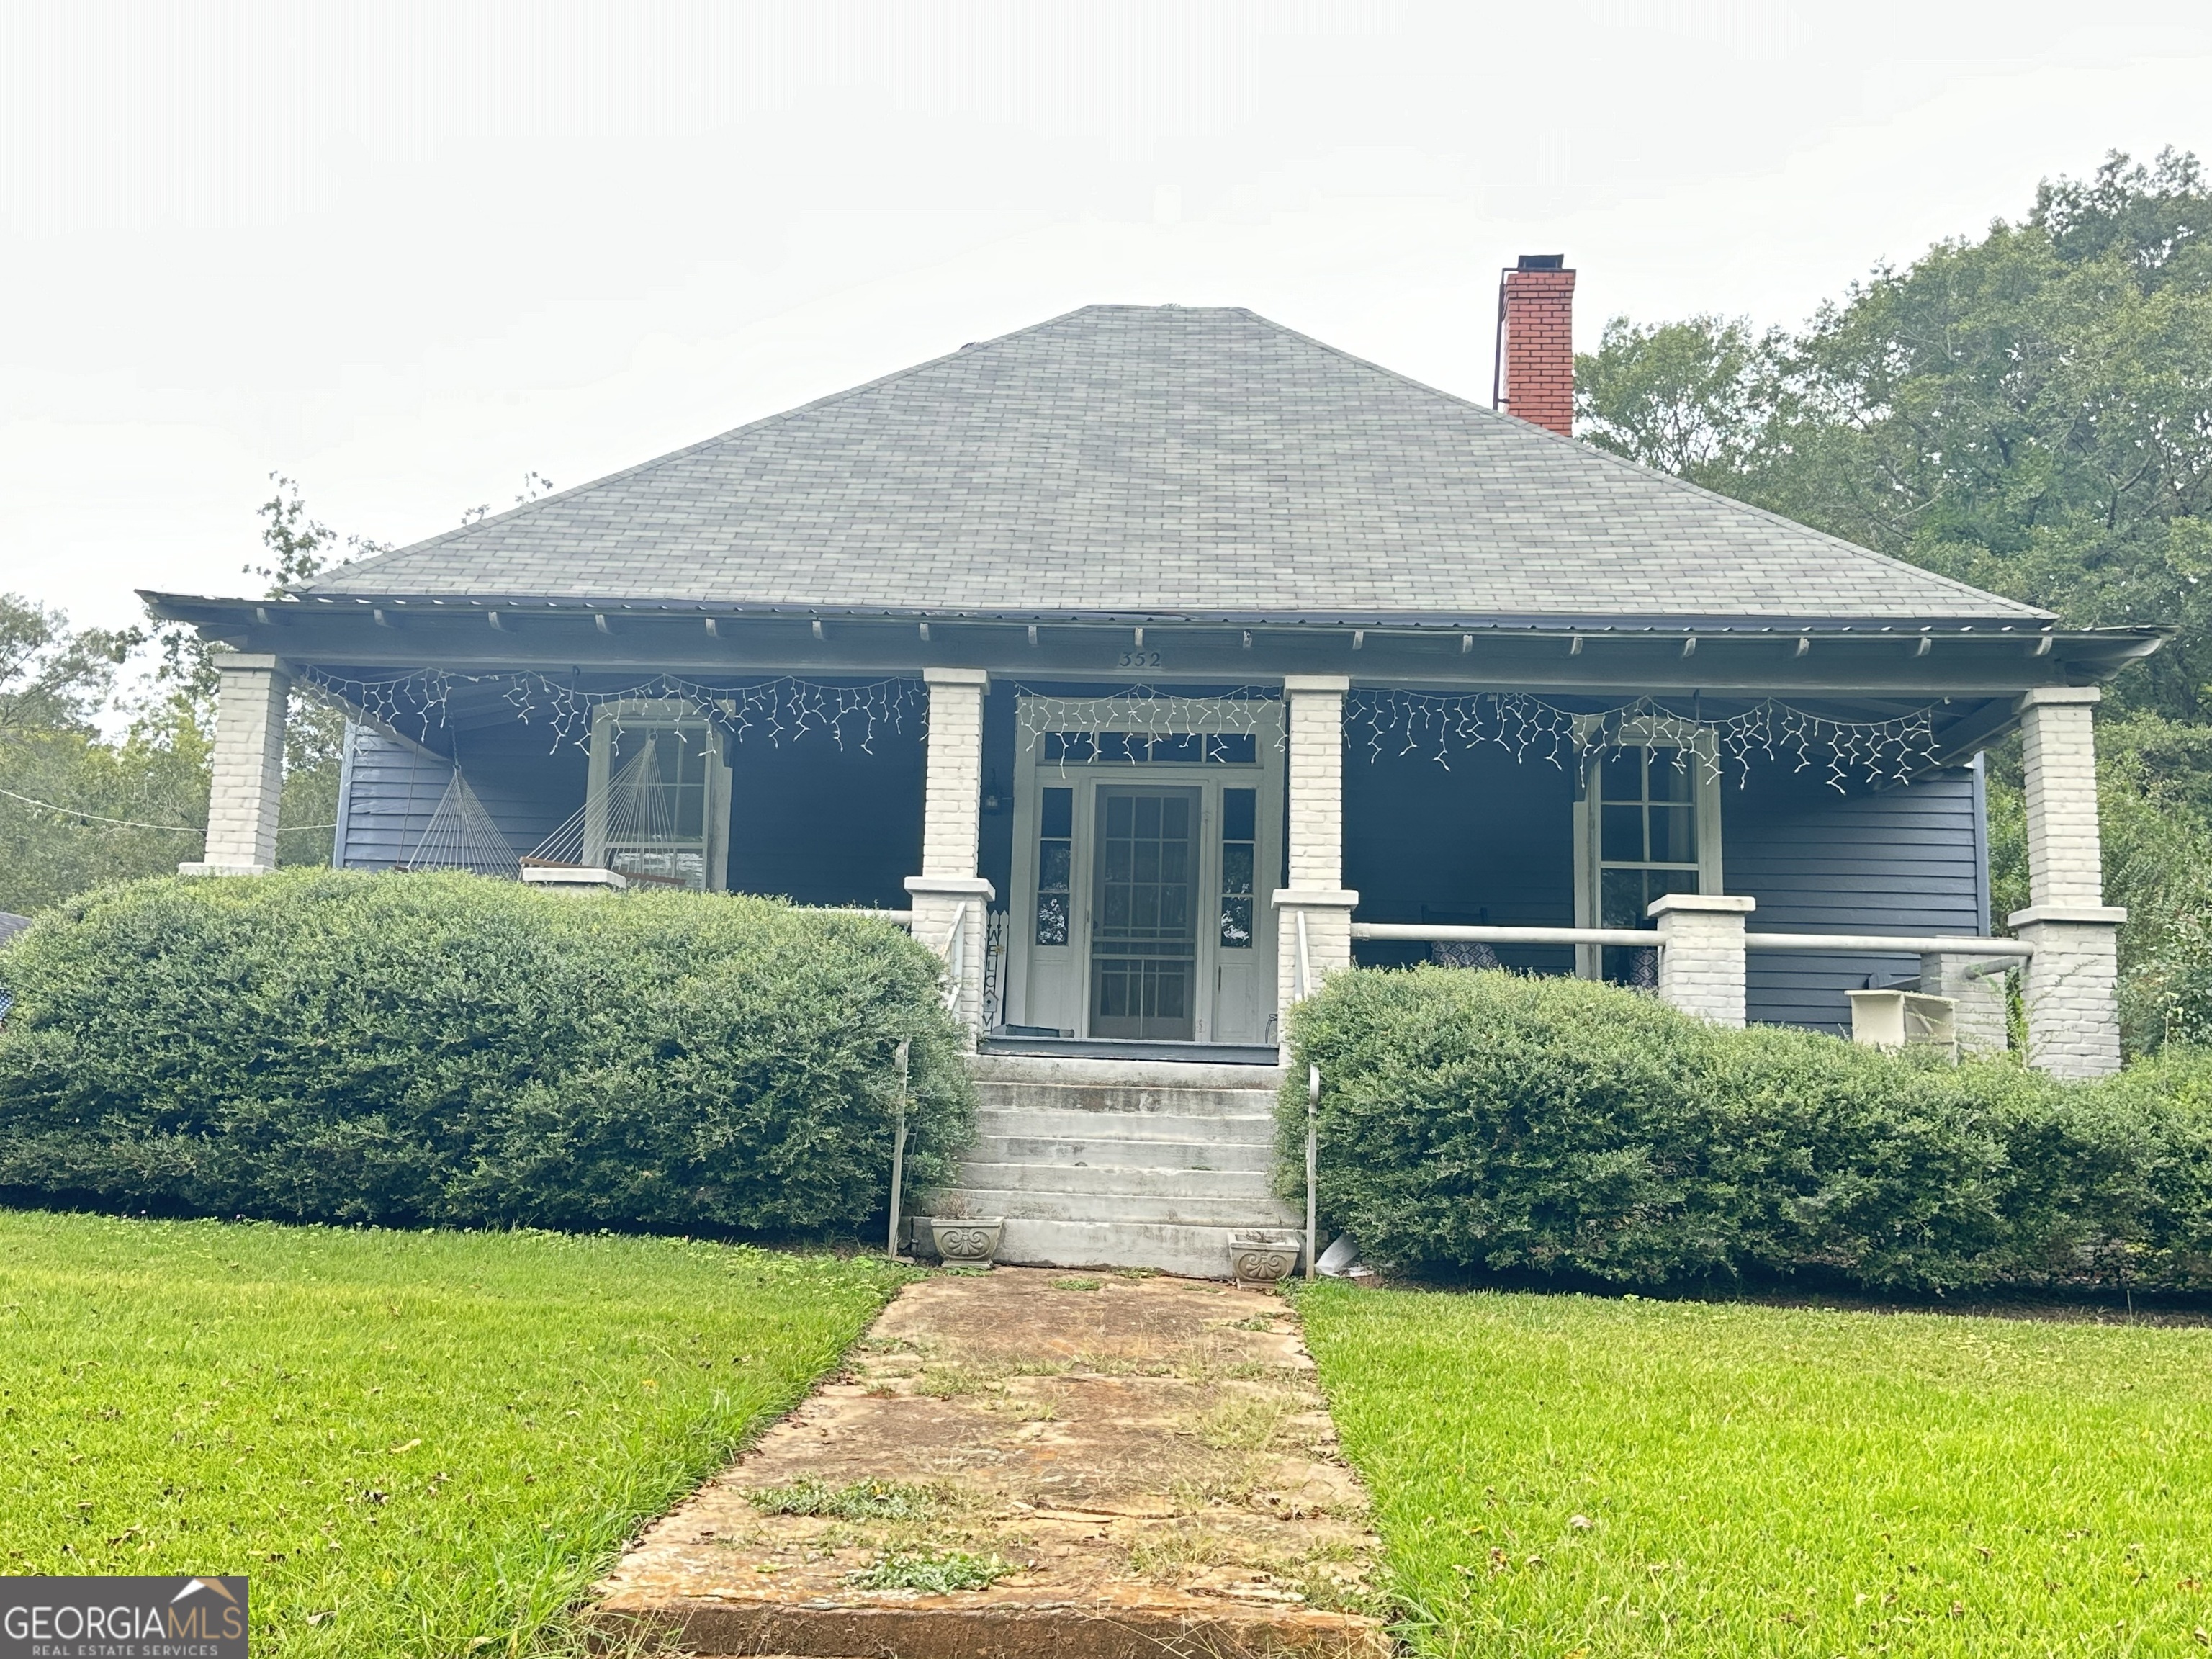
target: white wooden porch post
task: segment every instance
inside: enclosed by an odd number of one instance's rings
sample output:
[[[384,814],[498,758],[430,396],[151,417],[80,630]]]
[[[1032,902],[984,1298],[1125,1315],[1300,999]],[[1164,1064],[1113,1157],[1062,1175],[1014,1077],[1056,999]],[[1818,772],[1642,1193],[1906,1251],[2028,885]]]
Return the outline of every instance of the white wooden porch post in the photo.
[[[958,987],[952,1007],[972,1046],[981,1023],[988,908],[995,890],[977,873],[982,763],[983,708],[989,675],[981,669],[930,667],[924,670],[929,700],[921,873],[904,881],[912,899],[915,936],[956,967]]]
[[[274,655],[231,653],[216,657],[219,681],[208,827],[201,860],[179,864],[179,873],[187,875],[247,875],[265,873],[276,866],[285,732],[290,678],[283,664]]]
[[[1287,1042],[1286,1014],[1295,1000],[1316,989],[1322,976],[1351,963],[1351,916],[1359,896],[1342,887],[1343,703],[1350,685],[1348,676],[1286,676],[1284,684],[1288,708],[1287,805],[1289,885],[1271,896],[1277,912],[1279,1042]]]
[[[2024,989],[2030,1063],[2058,1077],[2083,1078],[2109,1074],[2120,1067],[2117,988],[2117,932],[2127,912],[2103,903],[2093,710],[2102,695],[2096,687],[2039,688],[2021,697],[2031,905],[2008,918],[2012,927],[2035,949],[2026,970]]]

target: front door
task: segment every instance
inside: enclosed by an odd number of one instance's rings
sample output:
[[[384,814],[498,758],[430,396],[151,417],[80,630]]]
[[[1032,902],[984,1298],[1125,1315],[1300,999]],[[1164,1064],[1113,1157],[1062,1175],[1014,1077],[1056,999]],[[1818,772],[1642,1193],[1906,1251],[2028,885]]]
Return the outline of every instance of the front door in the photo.
[[[1199,850],[1197,837],[1201,791],[1195,788],[1100,786],[1095,793],[1094,892],[1091,910],[1089,1029],[1097,1037],[1192,1041],[1195,1034]]]
[[[1275,919],[1267,895],[1280,884],[1283,763],[1279,702],[1243,708],[1254,730],[1189,736],[1141,729],[1157,719],[1158,705],[1131,712],[1116,698],[1056,702],[1049,723],[1024,714],[1016,756],[1013,850],[1005,1022],[1021,1032],[1097,1038],[1263,1045],[1275,1040]]]

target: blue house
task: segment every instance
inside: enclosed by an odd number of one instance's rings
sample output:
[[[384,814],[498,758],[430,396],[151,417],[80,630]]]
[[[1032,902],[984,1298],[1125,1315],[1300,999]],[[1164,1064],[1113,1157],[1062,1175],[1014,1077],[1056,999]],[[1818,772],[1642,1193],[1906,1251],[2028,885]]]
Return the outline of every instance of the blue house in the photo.
[[[278,601],[149,594],[154,610],[227,643],[206,872],[270,867],[287,688],[307,685],[350,716],[336,861],[369,871],[457,865],[562,885],[678,884],[887,912],[941,953],[985,1084],[1032,1091],[1003,1109],[1075,1113],[1025,1140],[1072,1146],[1146,1089],[1250,1097],[1271,1084],[1286,1008],[1337,967],[1437,958],[1639,983],[1706,1018],[1850,1029],[1849,993],[1906,984],[1948,1000],[1963,1043],[2002,1044],[2002,970],[2022,967],[2033,1060],[2071,1076],[2117,1066],[2112,910],[2101,901],[2091,722],[2100,683],[2160,643],[2157,629],[2083,629],[1577,443],[1556,389],[1571,374],[1555,262],[1505,276],[1501,411],[1443,393],[1240,309],[1093,306],[958,351],[418,544],[342,568]],[[1990,917],[1980,751],[2024,730],[2033,907]],[[1015,1213],[1023,1164],[1108,1166],[1026,1144],[989,1093],[970,1212]],[[1030,1259],[1115,1259],[1063,1182]],[[1153,1205],[1162,1227],[1231,1228],[1282,1219],[1250,1171],[1251,1202]]]

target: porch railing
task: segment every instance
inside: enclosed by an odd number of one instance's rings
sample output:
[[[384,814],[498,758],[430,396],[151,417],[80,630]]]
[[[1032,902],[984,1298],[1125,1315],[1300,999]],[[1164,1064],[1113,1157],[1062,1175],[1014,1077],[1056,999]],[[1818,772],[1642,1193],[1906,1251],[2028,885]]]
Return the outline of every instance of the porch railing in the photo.
[[[1746,951],[1865,954],[1975,956],[2024,959],[2033,955],[2033,946],[2021,939],[1972,936],[1915,936],[1746,932],[1742,939]],[[1656,949],[1665,946],[1665,935],[1654,929],[1498,927],[1353,922],[1350,933],[1354,940],[1573,945],[1591,945]]]

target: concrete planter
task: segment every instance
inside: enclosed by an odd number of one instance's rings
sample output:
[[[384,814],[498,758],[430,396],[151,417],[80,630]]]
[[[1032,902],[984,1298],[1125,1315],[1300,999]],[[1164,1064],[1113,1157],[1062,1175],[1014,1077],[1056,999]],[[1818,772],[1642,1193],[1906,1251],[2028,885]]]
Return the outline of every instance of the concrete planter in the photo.
[[[1000,1245],[1003,1227],[1003,1219],[932,1218],[927,1221],[937,1254],[946,1265],[989,1265]]]
[[[1229,1250],[1231,1278],[1240,1283],[1276,1283],[1287,1277],[1298,1262],[1303,1241],[1292,1234],[1254,1232],[1232,1235]]]

